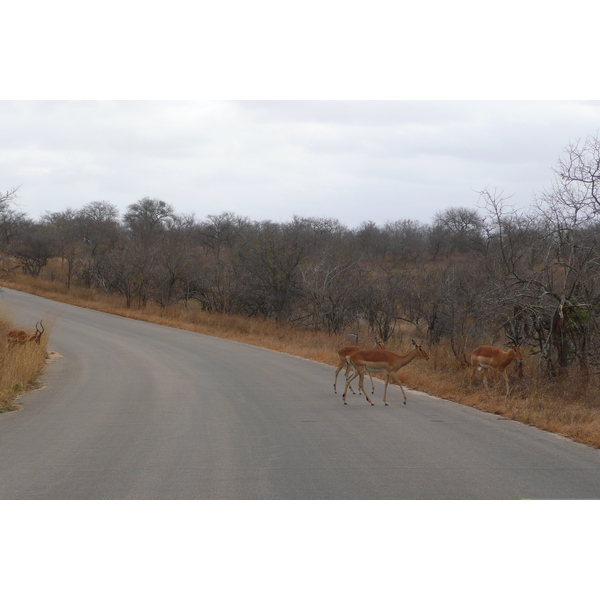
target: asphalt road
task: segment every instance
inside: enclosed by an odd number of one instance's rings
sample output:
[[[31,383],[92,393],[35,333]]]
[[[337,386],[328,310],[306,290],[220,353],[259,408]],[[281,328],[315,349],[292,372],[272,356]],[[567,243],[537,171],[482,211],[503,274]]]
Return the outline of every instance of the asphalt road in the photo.
[[[264,349],[82,309],[5,289],[0,302],[20,326],[33,326],[38,319],[53,323],[49,347],[63,357],[48,365],[42,381],[46,386],[21,398],[23,409],[0,415],[0,499],[512,499],[600,499],[600,452],[561,437],[466,407],[407,390],[408,404],[404,406],[397,386],[388,388],[388,408],[381,402],[383,386],[376,382],[375,407],[369,406],[362,396],[349,396],[347,407],[332,389],[335,368]]]

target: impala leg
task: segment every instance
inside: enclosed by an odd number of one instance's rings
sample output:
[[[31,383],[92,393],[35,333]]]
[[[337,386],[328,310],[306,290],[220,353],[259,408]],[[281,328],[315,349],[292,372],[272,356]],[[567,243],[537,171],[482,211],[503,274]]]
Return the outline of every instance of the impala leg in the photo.
[[[337,393],[336,385],[339,372],[345,367],[345,378],[348,379],[350,367],[350,365],[346,363],[343,363],[339,365],[335,373],[334,383],[333,385],[334,389],[334,393],[338,394]],[[350,385],[350,390],[351,390],[354,395],[355,393],[352,387]]]
[[[354,372],[354,369],[351,364],[347,362],[346,367],[345,376],[347,380],[349,376],[350,376],[350,374]],[[351,385],[349,387],[350,391],[354,394],[356,393],[353,389]],[[359,389],[359,393],[360,395],[360,391]]]
[[[350,382],[360,375],[356,369],[352,376],[346,379],[346,384],[343,395],[343,400],[344,404],[347,404],[346,400],[346,396],[349,385],[350,387]]]
[[[495,369],[493,369],[492,368],[494,389],[496,388],[498,381],[498,371]]]
[[[483,375],[483,380],[485,388],[488,393],[490,392],[487,380],[487,369],[485,369]]]
[[[470,378],[469,382],[469,386],[472,387],[472,383],[473,377],[477,368],[477,365],[471,367]]]
[[[407,401],[407,397],[404,390],[401,382],[395,373],[388,373],[386,379],[386,389],[387,391],[387,386],[389,379],[389,378],[393,378],[400,387],[401,390],[404,398],[404,404],[406,405]],[[384,402],[386,406],[388,405],[386,401],[385,394],[384,395]]]
[[[371,380],[372,391],[373,396],[375,391],[375,390],[373,378],[371,373],[369,371],[370,382]]]
[[[354,371],[354,369],[351,364],[347,363],[346,374],[346,378],[348,378],[349,374]],[[351,385],[350,385],[349,389],[351,390],[354,395],[356,393],[353,389]],[[358,391],[359,395],[361,393],[360,390]]]
[[[502,374],[504,377],[506,385],[506,396],[510,395],[509,394],[509,386],[508,377],[506,371],[502,371]]]
[[[333,385],[334,389],[334,393],[338,394],[337,393],[336,386],[338,375],[340,371],[343,367],[343,365],[339,365],[335,373],[334,383]]]
[[[364,367],[359,366],[355,366],[356,370],[359,376],[359,389],[363,392],[365,397],[371,405],[372,406],[374,406],[373,402],[372,402],[367,393],[364,387]]]

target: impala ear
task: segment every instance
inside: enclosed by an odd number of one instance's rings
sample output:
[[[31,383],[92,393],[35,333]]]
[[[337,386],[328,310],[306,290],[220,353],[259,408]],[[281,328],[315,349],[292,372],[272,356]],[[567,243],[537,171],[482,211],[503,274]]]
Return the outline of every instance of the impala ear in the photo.
[[[416,342],[415,343],[414,339],[411,339],[412,344],[416,347],[418,346]]]

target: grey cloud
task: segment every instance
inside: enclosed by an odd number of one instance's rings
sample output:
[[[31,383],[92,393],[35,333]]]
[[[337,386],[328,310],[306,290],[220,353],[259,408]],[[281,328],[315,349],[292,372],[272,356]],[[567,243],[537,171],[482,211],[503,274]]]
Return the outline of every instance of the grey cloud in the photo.
[[[597,133],[600,116],[599,102],[478,102],[474,101],[282,102],[154,102],[66,102],[0,102],[0,187],[8,189],[20,184],[19,200],[24,210],[34,218],[47,210],[78,208],[96,199],[115,203],[120,210],[144,196],[158,197],[174,205],[179,212],[194,212],[200,217],[226,210],[257,219],[287,220],[293,216],[334,216],[351,227],[368,218],[380,223],[402,217],[427,221],[444,206],[476,206],[477,190],[491,184],[505,189],[525,205],[552,180],[552,168],[568,143]]]

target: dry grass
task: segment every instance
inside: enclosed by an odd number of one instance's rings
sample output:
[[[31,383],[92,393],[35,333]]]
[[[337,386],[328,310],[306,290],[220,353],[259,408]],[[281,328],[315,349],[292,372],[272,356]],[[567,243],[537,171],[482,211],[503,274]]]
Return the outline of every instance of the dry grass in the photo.
[[[416,359],[399,372],[400,379],[407,386],[427,393],[538,427],[595,447],[600,449],[600,387],[596,381],[579,382],[575,376],[551,382],[538,376],[536,357],[527,355],[524,360],[524,378],[518,381],[513,364],[508,370],[512,393],[506,398],[503,379],[488,395],[483,387],[480,375],[476,376],[473,386],[469,387],[469,369],[457,360],[446,345],[441,344],[428,349],[431,358],[428,362]],[[180,307],[173,307],[163,310],[155,306],[142,309],[126,308],[123,299],[92,290],[73,288],[69,291],[60,282],[17,276],[3,281],[1,285],[84,307],[206,334],[284,352],[333,366],[337,365],[337,348],[354,343],[352,338],[298,329],[264,320],[211,313]],[[403,330],[402,335],[388,343],[387,348],[402,354],[410,350],[410,339],[415,336],[414,332]],[[374,346],[374,339],[365,330],[361,335],[361,344]]]
[[[12,411],[19,408],[17,400],[20,395],[36,387],[38,379],[43,370],[46,357],[46,350],[47,332],[42,336],[40,344],[30,343],[9,349],[6,343],[6,332],[16,327],[7,316],[0,314],[0,413]]]
[[[452,356],[450,351],[442,344],[431,350],[433,364],[411,363],[412,373],[405,373],[407,385],[437,396],[489,412],[552,432],[600,449],[600,395],[597,381],[582,381],[576,373],[551,381],[539,374],[537,358],[526,354],[523,361],[524,378],[518,379],[514,362],[508,370],[511,389],[509,397],[505,396],[505,385],[503,379],[499,377],[497,386],[488,394],[483,386],[481,373],[476,372],[471,388],[469,384],[470,369],[460,364]]]

